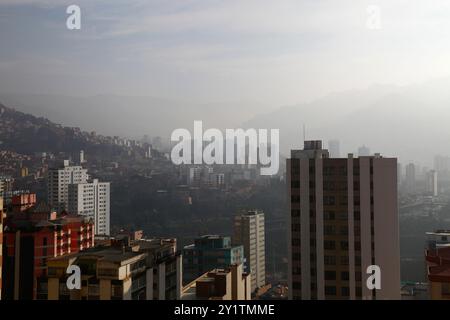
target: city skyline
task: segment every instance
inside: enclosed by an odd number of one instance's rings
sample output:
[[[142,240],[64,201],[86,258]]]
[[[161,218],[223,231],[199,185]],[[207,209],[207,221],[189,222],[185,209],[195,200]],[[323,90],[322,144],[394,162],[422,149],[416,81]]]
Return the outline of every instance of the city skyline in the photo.
[[[284,318],[288,312],[301,315],[309,300],[321,300],[311,305],[317,314],[338,309],[322,307],[330,300],[450,300],[450,67],[449,60],[450,8],[449,1],[397,0],[280,0],[0,0],[0,301],[23,300],[59,301],[110,300],[113,307],[126,300],[172,300],[156,304],[170,318],[268,315]],[[128,317],[132,309],[122,308]]]

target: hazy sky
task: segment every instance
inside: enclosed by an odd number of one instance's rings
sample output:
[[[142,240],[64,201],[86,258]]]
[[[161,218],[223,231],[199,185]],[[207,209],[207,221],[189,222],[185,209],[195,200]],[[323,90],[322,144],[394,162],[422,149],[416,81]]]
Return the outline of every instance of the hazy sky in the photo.
[[[228,101],[245,100],[273,104],[273,108],[286,104],[291,104],[319,97],[331,92],[365,87],[378,83],[402,85],[450,75],[450,0],[371,0],[222,0],[69,0],[0,0],[0,91],[22,93],[52,93],[78,95],[110,93],[130,95],[151,95],[160,97],[206,101]],[[66,6],[76,4],[81,7],[82,21],[81,30],[74,31],[66,29]],[[377,5],[381,11],[381,29],[367,28],[368,5]]]

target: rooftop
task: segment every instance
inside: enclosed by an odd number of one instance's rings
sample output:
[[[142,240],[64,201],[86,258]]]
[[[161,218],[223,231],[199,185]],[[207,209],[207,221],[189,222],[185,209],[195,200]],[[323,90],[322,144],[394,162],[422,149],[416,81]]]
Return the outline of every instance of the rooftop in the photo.
[[[93,258],[99,261],[107,261],[119,264],[124,265],[131,263],[142,258],[146,257],[146,254],[137,252],[129,251],[123,251],[122,249],[113,247],[104,247],[100,246],[87,249],[83,251],[78,252],[63,256],[50,259],[54,261],[57,260],[64,260],[89,258]]]

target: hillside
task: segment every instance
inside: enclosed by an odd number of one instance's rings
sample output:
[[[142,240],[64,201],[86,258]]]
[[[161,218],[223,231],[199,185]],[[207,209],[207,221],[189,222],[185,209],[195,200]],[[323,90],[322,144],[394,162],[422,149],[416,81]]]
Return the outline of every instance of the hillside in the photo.
[[[121,147],[113,144],[113,138],[98,135],[82,131],[78,128],[68,127],[61,126],[41,117],[37,117],[12,109],[0,103],[0,149],[13,151],[24,154],[31,154],[35,152],[68,152],[77,151],[83,149],[94,153],[98,152],[115,153],[121,151]]]

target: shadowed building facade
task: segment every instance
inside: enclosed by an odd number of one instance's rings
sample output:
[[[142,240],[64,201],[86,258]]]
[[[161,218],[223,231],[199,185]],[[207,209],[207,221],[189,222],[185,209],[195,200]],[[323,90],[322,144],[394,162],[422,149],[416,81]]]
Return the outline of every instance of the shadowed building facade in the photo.
[[[345,158],[329,158],[328,150],[322,149],[321,141],[305,141],[304,150],[291,150],[291,158],[287,160],[287,177],[290,208],[289,215],[289,294],[291,299],[400,299],[400,263],[397,194],[397,160],[393,158],[382,158],[379,154],[355,158],[350,154]],[[367,275],[366,270],[371,265],[378,265],[381,270],[381,290],[369,290],[366,285]]]

